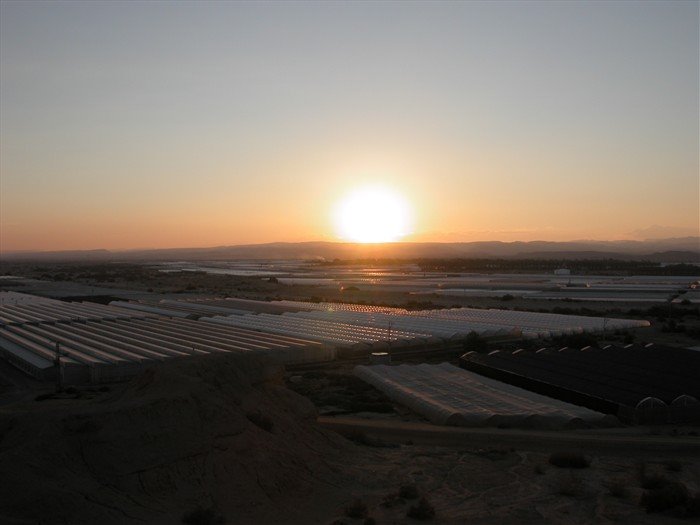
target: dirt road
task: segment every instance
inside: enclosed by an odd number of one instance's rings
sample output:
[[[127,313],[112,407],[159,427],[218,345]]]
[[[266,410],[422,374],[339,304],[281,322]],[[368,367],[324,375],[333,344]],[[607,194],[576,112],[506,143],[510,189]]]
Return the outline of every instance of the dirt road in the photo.
[[[661,454],[665,457],[672,456],[700,456],[700,437],[689,435],[658,435],[644,434],[637,428],[573,431],[551,431],[485,428],[465,428],[440,426],[427,423],[379,420],[345,417],[319,417],[318,421],[324,427],[343,434],[360,433],[368,437],[391,443],[467,447],[510,447],[521,450],[550,451],[561,449],[571,449],[589,453],[622,455]]]

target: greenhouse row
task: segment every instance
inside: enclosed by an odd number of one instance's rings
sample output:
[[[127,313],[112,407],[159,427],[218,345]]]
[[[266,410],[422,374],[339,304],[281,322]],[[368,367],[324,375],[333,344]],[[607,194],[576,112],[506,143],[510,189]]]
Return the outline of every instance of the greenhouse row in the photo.
[[[375,313],[348,311],[313,311],[284,314],[286,316],[302,319],[310,319],[323,320],[369,327],[374,327],[385,330],[390,329],[426,334],[443,339],[453,339],[466,337],[470,332],[475,332],[484,337],[514,337],[519,336],[521,332],[513,327],[506,327],[498,325],[438,318],[413,316],[406,314],[392,314],[379,312]]]
[[[438,342],[429,332],[407,331],[389,327],[379,327],[366,324],[352,323],[328,319],[315,319],[311,317],[303,317],[305,313],[300,312],[279,315],[263,314],[252,314],[241,316],[218,316],[199,319],[204,321],[238,327],[306,338],[322,342],[339,347],[348,347],[358,349],[386,349],[390,341],[393,347],[421,344],[430,344]]]
[[[375,313],[377,312],[402,314],[408,311],[402,308],[382,306],[369,305],[346,303],[318,302],[292,301],[284,300],[282,301],[275,301],[271,302],[288,308],[296,308],[304,310],[337,311],[343,311],[366,312]]]
[[[155,362],[171,359],[216,353],[245,352],[258,352],[273,356],[287,363],[315,362],[332,360],[335,356],[334,348],[314,340],[209,323],[203,323],[187,319],[161,317],[148,313],[89,303],[73,303],[37,298],[37,300],[3,301],[0,312],[9,321],[0,326],[0,350],[4,358],[31,375],[45,380],[55,375],[55,359],[59,351],[65,380],[72,383],[102,382],[122,379],[133,375]]]
[[[700,399],[700,353],[690,350],[652,345],[628,345],[624,347],[609,345],[603,348],[586,347],[582,349],[562,348],[544,348],[537,350],[493,351],[488,354],[468,353],[461,358],[461,366],[467,370],[565,401],[583,405],[595,410],[617,415],[626,420],[636,419],[635,410],[652,411],[656,408],[692,405],[686,415],[674,414],[677,421],[687,416],[700,417],[700,404],[687,401]]]
[[[335,303],[307,303],[299,301],[278,301],[277,303],[290,306],[305,307],[313,312],[298,315],[372,325],[387,326],[391,321],[398,329],[419,331],[429,329],[429,333],[441,337],[453,337],[466,334],[472,331],[479,333],[518,330],[526,338],[548,337],[574,333],[611,331],[649,326],[648,321],[557,314],[508,310],[460,308],[432,310],[410,311],[400,308],[366,305]]]
[[[0,327],[8,325],[21,325],[35,323],[59,322],[68,321],[81,321],[105,319],[127,319],[149,317],[144,313],[129,309],[125,309],[87,302],[77,303],[71,303],[49,299],[37,298],[37,300],[24,300],[20,302],[12,303],[7,301],[0,304]]]
[[[613,331],[649,326],[648,321],[493,309],[460,308],[412,311],[394,307],[341,303],[290,301],[260,301],[237,299],[189,299],[185,301],[173,300],[163,300],[157,303],[137,303],[113,302],[112,305],[173,317],[210,317],[239,316],[247,314],[285,314],[337,323],[350,324],[372,328],[388,329],[390,324],[398,330],[445,338],[462,337],[472,331],[487,336],[498,336],[514,334],[527,338],[549,337],[575,333]],[[251,323],[256,324],[253,320],[239,321],[244,324]]]
[[[159,301],[113,301],[110,305],[157,313],[163,315],[174,317],[189,317],[196,318],[201,316],[224,315],[243,315],[251,313],[260,313],[281,314],[286,312],[309,311],[312,307],[285,305],[280,302],[261,301],[235,298],[202,299],[198,298],[189,298],[185,300],[164,299]],[[299,303],[304,306],[314,303]]]
[[[647,327],[650,323],[644,320],[634,320],[546,313],[509,310],[489,309],[456,308],[451,309],[410,312],[412,316],[455,320],[463,322],[476,322],[517,327],[525,332],[545,336],[587,332],[601,332],[605,330],[614,330]]]
[[[355,374],[384,393],[393,401],[409,408],[435,424],[455,426],[496,426],[542,428],[565,428],[575,426],[594,426],[615,424],[616,420],[601,413],[550,398],[469,372],[447,363],[436,365],[427,364],[390,366],[382,365],[355,367]]]

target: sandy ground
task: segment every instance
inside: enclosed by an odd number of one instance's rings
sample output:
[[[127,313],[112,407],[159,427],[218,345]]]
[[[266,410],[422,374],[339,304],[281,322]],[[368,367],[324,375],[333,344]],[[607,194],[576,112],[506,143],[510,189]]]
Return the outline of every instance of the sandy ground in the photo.
[[[388,507],[385,501],[398,491],[403,484],[415,485],[420,493],[427,497],[435,509],[434,523],[448,524],[471,523],[648,523],[681,523],[682,519],[666,514],[648,514],[638,506],[643,490],[639,485],[637,472],[642,462],[665,473],[663,462],[641,457],[592,456],[591,467],[582,470],[562,469],[548,464],[549,454],[499,447],[496,439],[490,448],[453,448],[414,446],[380,450],[367,458],[363,480],[370,480],[365,487],[354,489],[353,494],[367,504],[369,514],[379,523],[395,524],[415,522],[406,517],[407,511],[416,501],[400,501]],[[694,460],[686,459],[683,471],[675,476],[697,487],[699,470],[696,455]],[[624,497],[612,496],[610,487],[625,486]]]
[[[0,407],[0,522],[11,524],[66,524],[179,523],[186,514],[200,507],[235,524],[360,524],[364,520],[348,518],[346,510],[358,498],[376,523],[418,523],[406,515],[417,500],[396,496],[404,484],[428,499],[435,512],[432,523],[641,523],[682,522],[670,514],[647,514],[641,506],[640,466],[684,483],[693,494],[700,489],[700,459],[697,436],[620,436],[617,429],[568,440],[563,433],[518,432],[479,429],[452,442],[444,436],[465,429],[443,429],[419,422],[375,421],[384,430],[355,433],[350,440],[318,423],[316,409],[307,399],[284,387],[282,369],[266,359],[229,355],[157,366],[125,385],[113,385],[109,391],[37,401],[10,403]],[[547,463],[551,453],[564,449],[583,453],[592,460],[589,468],[577,470],[559,468]],[[623,496],[612,496],[610,486],[624,486]],[[422,439],[420,433],[437,433],[437,438]]]

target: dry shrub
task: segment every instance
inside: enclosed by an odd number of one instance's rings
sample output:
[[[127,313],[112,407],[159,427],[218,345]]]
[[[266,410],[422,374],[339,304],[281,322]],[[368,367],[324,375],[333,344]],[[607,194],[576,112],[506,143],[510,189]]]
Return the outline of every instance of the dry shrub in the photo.
[[[700,492],[691,497],[688,502],[686,508],[686,517],[690,518],[693,517],[700,517]]]
[[[394,507],[398,505],[402,505],[405,503],[404,499],[400,497],[398,493],[392,493],[385,496],[382,501],[381,505],[386,508],[390,508]]]
[[[410,507],[407,513],[408,517],[419,520],[428,520],[432,519],[435,515],[435,510],[432,504],[423,496],[416,505]]]
[[[550,454],[549,463],[560,468],[573,468],[580,469],[590,467],[590,460],[586,458],[583,454],[576,452],[559,452]]]
[[[559,477],[557,481],[556,492],[561,495],[571,497],[575,497],[581,494],[582,489],[582,485],[580,480],[572,475]]]
[[[247,419],[260,428],[268,432],[272,432],[273,426],[274,426],[272,420],[267,416],[259,412],[251,412],[246,414]]]
[[[690,501],[690,495],[686,486],[682,483],[673,481],[669,481],[662,486],[645,492],[642,497],[640,503],[648,513],[661,512],[681,506],[686,506]]]
[[[625,480],[619,478],[617,479],[613,479],[608,482],[606,486],[609,494],[615,498],[626,499],[629,495],[629,491],[628,486]]]
[[[398,448],[398,445],[386,442],[378,438],[374,438],[359,430],[353,429],[348,429],[341,432],[342,435],[347,439],[359,445],[377,448]]]
[[[664,486],[669,483],[669,479],[657,472],[649,472],[644,463],[640,468],[640,486],[645,489],[650,490],[660,489]]]
[[[368,510],[367,506],[361,499],[357,498],[347,507],[345,509],[345,515],[351,518],[358,519],[363,519],[368,517]]]
[[[184,514],[181,522],[187,525],[218,525],[226,523],[226,519],[213,508],[206,508],[199,506],[197,508]]]
[[[419,491],[415,485],[404,485],[400,487],[399,493],[399,497],[410,500],[417,499],[419,496]]]
[[[681,472],[683,467],[682,463],[680,461],[676,460],[666,460],[665,465],[666,469],[671,472]]]

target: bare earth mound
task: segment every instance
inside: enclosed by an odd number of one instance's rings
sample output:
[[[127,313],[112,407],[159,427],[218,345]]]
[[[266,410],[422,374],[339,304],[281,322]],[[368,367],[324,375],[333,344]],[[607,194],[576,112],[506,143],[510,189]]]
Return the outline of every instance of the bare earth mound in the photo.
[[[0,521],[4,523],[123,523],[128,521],[152,523],[179,523],[184,514],[198,507],[213,508],[230,523],[307,523],[321,520],[342,504],[343,475],[329,462],[353,452],[350,443],[315,424],[316,411],[309,401],[281,386],[279,367],[269,360],[229,355],[171,364],[149,370],[119,391],[94,400],[51,400],[7,408],[0,412]]]

